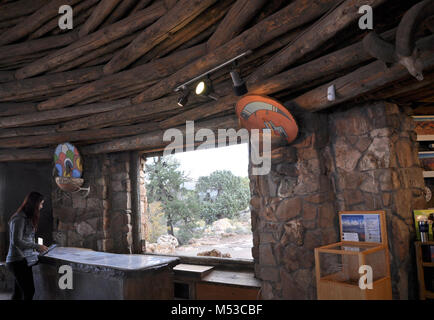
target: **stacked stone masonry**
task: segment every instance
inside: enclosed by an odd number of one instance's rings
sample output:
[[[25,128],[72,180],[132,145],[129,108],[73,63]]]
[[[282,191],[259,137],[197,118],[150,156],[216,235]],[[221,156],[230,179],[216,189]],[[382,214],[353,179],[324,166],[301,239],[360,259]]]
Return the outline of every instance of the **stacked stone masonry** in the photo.
[[[129,173],[129,153],[120,153],[88,157],[84,157],[84,187],[90,187],[90,192],[86,198],[84,192],[68,193],[61,191],[53,182],[53,237],[56,243],[64,246],[83,247],[101,251],[120,253],[131,253],[131,189]]]
[[[417,144],[412,121],[406,111],[393,104],[378,102],[338,110],[328,114],[324,113],[311,114],[292,110],[300,129],[299,137],[290,145],[274,147],[272,151],[272,170],[267,176],[255,176],[250,173],[252,224],[254,245],[252,252],[255,262],[255,273],[262,281],[262,296],[266,299],[316,299],[314,248],[323,245],[339,241],[338,210],[385,210],[389,240],[393,294],[395,299],[413,298],[416,291],[413,249],[412,244],[415,238],[412,210],[425,208],[423,175],[417,156]]]

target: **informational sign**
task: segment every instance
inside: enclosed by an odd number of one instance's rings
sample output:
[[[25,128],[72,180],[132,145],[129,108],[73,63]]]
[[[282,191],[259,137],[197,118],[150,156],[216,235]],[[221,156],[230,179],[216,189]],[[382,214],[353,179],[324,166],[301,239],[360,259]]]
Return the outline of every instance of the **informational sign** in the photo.
[[[381,223],[380,214],[341,214],[342,241],[369,242],[375,242],[379,243],[382,241],[381,228]]]

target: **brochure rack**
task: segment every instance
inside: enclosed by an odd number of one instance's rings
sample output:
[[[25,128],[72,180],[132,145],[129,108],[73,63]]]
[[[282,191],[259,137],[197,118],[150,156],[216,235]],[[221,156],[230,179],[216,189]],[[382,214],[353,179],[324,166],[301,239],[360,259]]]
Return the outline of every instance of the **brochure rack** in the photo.
[[[340,242],[327,245],[315,249],[315,260],[317,288],[317,296],[319,300],[388,300],[392,298],[389,257],[387,239],[387,234],[384,211],[346,211],[339,213],[340,235]]]

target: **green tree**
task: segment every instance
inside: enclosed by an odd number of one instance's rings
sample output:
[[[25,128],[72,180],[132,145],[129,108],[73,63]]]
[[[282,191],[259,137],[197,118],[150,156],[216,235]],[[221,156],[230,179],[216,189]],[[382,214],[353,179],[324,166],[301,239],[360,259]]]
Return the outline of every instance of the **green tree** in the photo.
[[[194,230],[197,228],[197,221],[199,220],[201,208],[198,195],[195,191],[185,190],[180,197],[168,203],[167,211],[176,213],[176,225],[179,229],[175,235],[180,243],[184,244],[198,233]]]
[[[238,212],[244,209],[248,206],[250,197],[249,180],[246,178],[236,176],[231,172],[227,170],[219,170],[214,172],[210,175],[205,177],[200,177],[196,186],[196,190],[199,194],[201,199],[201,216],[208,224],[222,218],[234,218]]]
[[[148,183],[146,187],[147,191],[148,202],[152,202],[157,201],[161,202],[161,206],[165,214],[166,218],[168,233],[174,236],[174,224],[181,219],[181,215],[179,213],[180,199],[185,191],[183,185],[188,179],[184,172],[179,170],[180,164],[175,158],[169,156],[167,157],[156,157],[152,163],[146,165],[146,171]]]

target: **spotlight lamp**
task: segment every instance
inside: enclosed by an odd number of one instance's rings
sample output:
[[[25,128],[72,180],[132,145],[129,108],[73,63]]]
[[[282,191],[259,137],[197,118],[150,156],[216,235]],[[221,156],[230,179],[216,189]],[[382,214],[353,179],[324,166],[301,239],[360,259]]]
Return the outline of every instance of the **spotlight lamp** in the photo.
[[[230,72],[230,73],[234,86],[234,93],[238,96],[242,96],[249,92],[245,83],[241,78],[241,77],[237,71],[234,70]]]
[[[178,104],[180,107],[184,107],[188,102],[188,97],[189,99],[190,92],[187,87],[183,87],[182,90],[182,94],[178,99]]]
[[[205,82],[205,81],[201,80],[203,81],[201,81],[197,83],[195,91],[196,95],[206,95],[208,93],[209,89],[209,88]]]
[[[203,80],[199,81],[196,85],[195,90],[196,95],[210,98],[214,100],[218,100],[218,97],[211,92],[213,92],[211,83],[209,79],[205,80]]]

